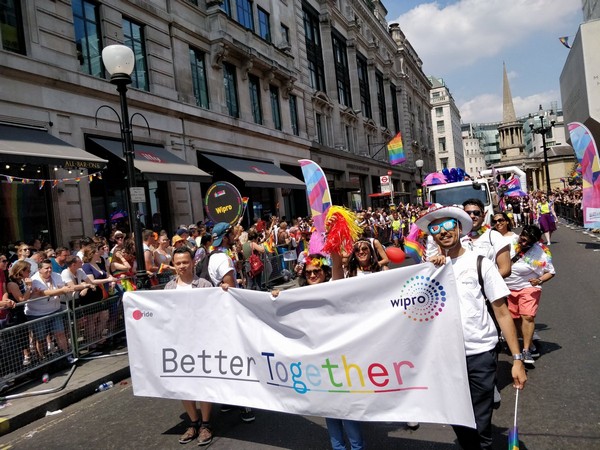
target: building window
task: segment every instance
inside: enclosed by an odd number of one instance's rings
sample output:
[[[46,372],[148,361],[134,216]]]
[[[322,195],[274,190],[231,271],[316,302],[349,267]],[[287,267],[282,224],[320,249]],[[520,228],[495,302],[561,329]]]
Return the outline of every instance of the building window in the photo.
[[[221,4],[221,8],[225,13],[228,17],[232,17],[230,0],[223,0],[223,1]]]
[[[445,131],[445,125],[443,120],[441,120],[436,122],[437,128],[437,132],[440,133],[444,133]]]
[[[334,63],[336,75],[338,98],[339,104],[350,107],[351,105],[350,82],[346,43],[344,38],[335,32],[332,33],[332,38],[334,57]]]
[[[288,46],[290,43],[290,34],[289,27],[288,27],[282,23],[281,26],[281,33],[283,41],[283,43],[287,44]]]
[[[270,95],[272,114],[273,123],[275,129],[280,130],[282,129],[281,117],[281,113],[279,99],[279,90],[276,86],[270,85],[269,92],[270,90]]]
[[[24,30],[20,0],[2,0],[0,3],[0,36],[2,40],[2,49],[8,51],[25,55],[26,51],[24,34]]]
[[[224,82],[225,94],[225,99],[229,115],[239,119],[238,93],[237,95],[236,67],[229,63],[223,63]]]
[[[259,124],[263,124],[263,119],[261,103],[260,90],[260,81],[258,77],[254,75],[249,75],[249,89],[250,101],[253,119],[255,123]]]
[[[448,167],[448,158],[441,158],[440,161],[442,168],[443,169],[447,169]]]
[[[372,118],[370,95],[367,60],[361,55],[357,55],[357,64],[358,74],[359,88],[361,104],[361,111],[364,116],[368,118]]]
[[[205,53],[196,49],[190,48],[189,50],[190,54],[191,70],[193,89],[197,106],[208,109],[209,106],[208,90],[205,63]]]
[[[345,128],[347,151],[352,152],[350,153],[355,153],[355,145],[354,130],[352,126],[346,124]]]
[[[446,138],[444,137],[439,137],[438,140],[439,151],[442,152],[446,152]]]
[[[322,114],[317,113],[315,117],[317,136],[316,135],[317,141],[321,144],[325,144],[324,137],[325,139],[324,131],[324,127],[323,118]]]
[[[294,135],[299,136],[299,124],[298,120],[297,101],[297,97],[294,95],[290,95],[289,98],[290,115],[292,131]]]
[[[237,19],[240,24],[244,27],[250,30],[254,31],[253,15],[252,8],[252,1],[248,0],[237,0]]]
[[[270,18],[268,13],[264,10],[259,7],[257,9],[258,13],[259,35],[260,37],[268,42],[272,42],[271,41]]]
[[[324,72],[324,66],[320,33],[318,13],[307,5],[303,5],[303,20],[305,35],[305,40],[310,81],[311,87],[316,90],[326,92]]]
[[[390,86],[391,99],[392,103],[392,109],[394,125],[394,130],[396,134],[400,131],[399,120],[398,104],[397,97],[397,92],[396,88],[397,87],[392,84]]]
[[[377,95],[379,111],[380,126],[387,128],[388,125],[387,120],[387,116],[385,96],[383,74],[379,72],[376,72],[376,79]]]
[[[103,66],[101,62],[101,45],[99,21],[98,8],[96,4],[83,0],[73,0],[72,5],[77,56],[82,71],[87,74],[103,78],[104,74]]]
[[[436,117],[442,117],[443,115],[443,107],[436,107],[435,110]]]
[[[132,80],[132,87],[148,91],[149,87],[146,56],[145,51],[143,27],[136,23],[127,19],[123,19],[124,44],[132,49],[135,57],[135,65],[134,70],[131,76]]]

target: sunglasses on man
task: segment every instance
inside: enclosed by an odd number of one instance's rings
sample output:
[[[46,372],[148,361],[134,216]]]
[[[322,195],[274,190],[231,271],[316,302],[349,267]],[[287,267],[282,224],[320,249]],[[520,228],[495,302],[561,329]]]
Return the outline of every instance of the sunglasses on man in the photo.
[[[445,221],[438,224],[432,225],[428,225],[428,229],[430,234],[432,235],[436,235],[440,233],[443,229],[447,231],[455,230],[457,223],[458,222],[454,219],[449,219]]]

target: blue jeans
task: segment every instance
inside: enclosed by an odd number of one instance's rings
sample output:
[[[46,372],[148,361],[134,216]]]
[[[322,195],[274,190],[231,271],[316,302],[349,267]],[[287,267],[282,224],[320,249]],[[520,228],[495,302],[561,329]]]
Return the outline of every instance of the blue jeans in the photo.
[[[345,430],[351,446],[351,450],[361,450],[365,449],[364,441],[361,428],[361,423],[357,421],[328,418],[326,418],[327,426],[333,450],[346,450],[344,438],[344,430]]]

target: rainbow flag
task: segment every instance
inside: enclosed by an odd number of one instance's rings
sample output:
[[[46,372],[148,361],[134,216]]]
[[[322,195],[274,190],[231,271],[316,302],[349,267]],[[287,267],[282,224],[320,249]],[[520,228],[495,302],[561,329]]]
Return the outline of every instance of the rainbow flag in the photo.
[[[406,158],[404,152],[402,139],[400,131],[390,142],[389,142],[387,146],[389,158],[390,165],[397,165],[405,162]]]
[[[515,426],[510,430],[508,440],[508,450],[519,450],[519,445],[518,430],[516,426]]]
[[[415,263],[420,264],[423,260],[423,256],[425,253],[425,249],[423,245],[419,242],[411,239],[405,238],[404,245],[405,253],[413,259]]]
[[[265,242],[264,240],[263,245],[266,251],[270,253],[274,253],[275,251],[274,238],[273,233],[270,233],[269,237]]]

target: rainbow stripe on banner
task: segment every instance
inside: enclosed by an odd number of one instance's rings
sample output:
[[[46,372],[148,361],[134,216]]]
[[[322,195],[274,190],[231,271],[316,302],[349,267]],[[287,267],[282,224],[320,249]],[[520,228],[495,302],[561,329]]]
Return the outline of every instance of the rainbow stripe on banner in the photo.
[[[389,157],[389,161],[391,165],[397,165],[405,162],[406,158],[404,152],[402,139],[400,131],[390,142],[389,142],[387,146]]]

